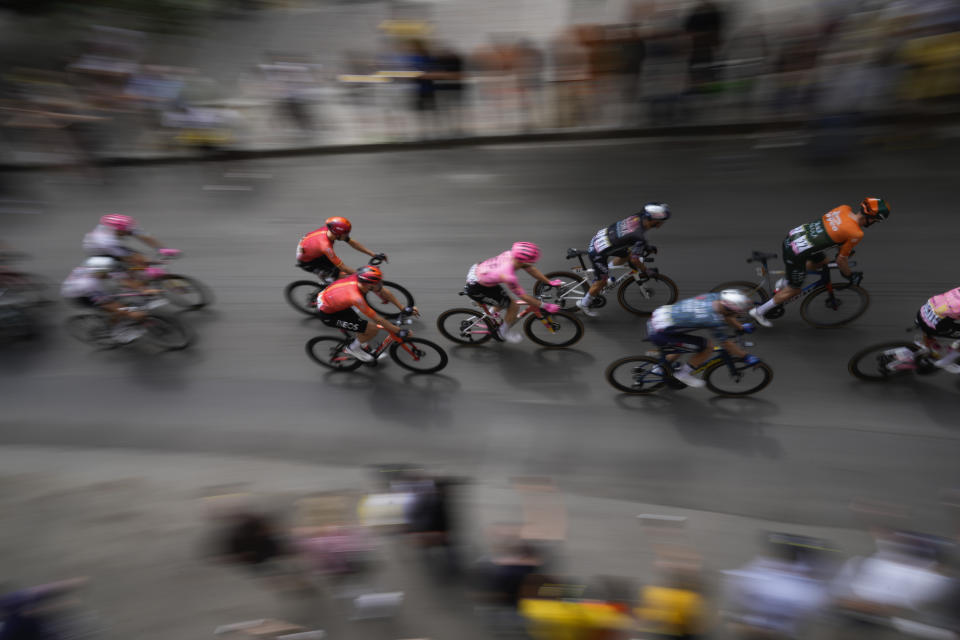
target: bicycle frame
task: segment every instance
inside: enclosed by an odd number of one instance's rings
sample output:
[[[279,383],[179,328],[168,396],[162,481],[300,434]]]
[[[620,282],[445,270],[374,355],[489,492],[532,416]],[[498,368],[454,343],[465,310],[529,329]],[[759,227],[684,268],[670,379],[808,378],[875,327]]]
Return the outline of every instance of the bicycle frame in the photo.
[[[382,325],[378,323],[377,325],[378,329],[387,330],[387,336],[371,354],[374,358],[374,362],[369,364],[375,364],[380,355],[394,342],[398,343],[414,360],[419,361],[420,357],[419,353],[408,343],[392,332],[388,330]],[[354,357],[344,352],[345,347],[350,344],[355,336],[355,332],[340,327],[339,331],[343,334],[344,338],[340,346],[340,351],[334,359],[336,361],[341,361],[349,359],[354,359]],[[399,324],[405,323],[407,319],[406,314],[397,319]]]
[[[736,370],[733,359],[723,346],[719,344],[715,344],[713,348],[713,354],[703,363],[693,370],[693,373],[698,375],[718,365],[714,364],[719,360],[721,364],[726,365],[730,371],[731,375],[737,377],[740,375]],[[679,344],[671,344],[658,347],[658,356],[661,366],[664,367],[664,371],[672,370],[672,363],[667,358],[668,355],[692,353],[699,353],[692,348]]]
[[[540,307],[535,307],[522,300],[517,300],[518,304],[526,307],[519,312],[517,316],[516,322],[518,322],[528,315],[534,314],[551,333],[556,333],[553,326],[549,320],[550,315],[541,311]],[[474,301],[485,314],[479,319],[484,321],[485,327],[489,332],[491,322],[498,326],[503,322],[498,313],[493,306],[485,303]]]
[[[802,287],[800,295],[782,304],[788,304],[804,297],[813,291],[822,287],[833,292],[833,283],[831,277],[831,271],[838,268],[837,262],[829,262],[817,270],[807,270],[807,275],[818,275],[819,279],[812,283]],[[754,261],[760,262],[761,266],[757,268],[757,274],[762,278],[755,289],[765,286],[771,297],[776,293],[775,285],[770,281],[773,275],[781,276],[785,275],[785,270],[772,270],[767,266],[768,258],[758,258]],[[849,262],[850,266],[855,266],[857,262]]]

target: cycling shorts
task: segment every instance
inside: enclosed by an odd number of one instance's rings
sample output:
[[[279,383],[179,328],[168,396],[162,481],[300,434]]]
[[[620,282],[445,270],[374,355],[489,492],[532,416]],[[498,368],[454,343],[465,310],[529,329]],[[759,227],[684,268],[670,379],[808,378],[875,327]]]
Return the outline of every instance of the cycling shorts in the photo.
[[[465,290],[468,297],[477,302],[502,308],[509,306],[511,301],[503,286],[500,285],[488,286],[477,283],[472,284],[468,283]]]
[[[929,303],[925,303],[917,313],[916,322],[924,334],[930,337],[939,337],[960,338],[960,324],[950,318],[941,318],[936,315],[930,307]]]
[[[86,308],[100,308],[101,304],[97,302],[92,298],[88,296],[80,296],[69,299],[71,302],[78,306]]]
[[[318,310],[318,316],[325,325],[330,327],[344,329],[348,331],[361,333],[365,331],[368,325],[368,321],[360,317],[358,313],[352,308],[348,308],[335,313],[325,313]]]
[[[670,328],[649,334],[646,339],[658,347],[672,346],[695,350],[698,352],[703,351],[707,346],[707,339],[701,336]]]
[[[784,240],[782,248],[782,252],[785,268],[785,278],[790,286],[798,289],[802,287],[808,273],[807,266],[808,261],[816,263],[824,260],[826,256],[822,251],[818,251],[810,253],[795,253],[790,243],[789,237]]]
[[[609,274],[608,259],[615,257],[627,258],[631,247],[622,247],[611,251],[597,252],[592,249],[587,253],[594,270],[594,275],[593,282],[607,278]]]
[[[327,276],[331,278],[336,278],[339,273],[339,269],[325,256],[321,256],[313,260],[306,262],[298,262],[297,267],[314,274],[321,276]]]

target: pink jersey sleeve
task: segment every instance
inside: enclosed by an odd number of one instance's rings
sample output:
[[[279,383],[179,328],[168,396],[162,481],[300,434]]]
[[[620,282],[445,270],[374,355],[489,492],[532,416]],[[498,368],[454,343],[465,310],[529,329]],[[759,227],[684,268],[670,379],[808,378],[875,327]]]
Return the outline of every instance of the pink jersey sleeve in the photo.
[[[947,317],[955,320],[960,319],[960,287],[959,287],[939,295],[930,298],[929,303],[937,315],[941,317]]]

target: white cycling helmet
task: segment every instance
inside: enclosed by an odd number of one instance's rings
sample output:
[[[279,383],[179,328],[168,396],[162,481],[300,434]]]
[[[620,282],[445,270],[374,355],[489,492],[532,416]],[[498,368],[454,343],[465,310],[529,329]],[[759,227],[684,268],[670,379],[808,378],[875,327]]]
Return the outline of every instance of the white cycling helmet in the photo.
[[[95,256],[87,259],[84,263],[84,267],[93,272],[102,272],[114,270],[118,268],[118,264],[116,260],[110,257],[102,256]]]
[[[753,301],[745,294],[741,291],[736,289],[725,289],[720,292],[720,301],[723,306],[732,311],[740,313],[746,312],[754,306]]]

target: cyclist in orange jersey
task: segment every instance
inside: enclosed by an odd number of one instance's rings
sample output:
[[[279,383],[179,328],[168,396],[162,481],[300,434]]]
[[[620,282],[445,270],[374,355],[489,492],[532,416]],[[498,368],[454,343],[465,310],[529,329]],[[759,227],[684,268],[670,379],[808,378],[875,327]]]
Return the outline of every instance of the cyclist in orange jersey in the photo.
[[[860,204],[860,210],[856,213],[848,205],[842,205],[823,215],[821,219],[792,229],[784,241],[782,248],[787,284],[770,299],[748,313],[762,326],[771,327],[772,323],[765,316],[771,309],[792,299],[800,294],[808,271],[821,268],[827,261],[824,251],[833,247],[839,247],[835,262],[842,273],[852,284],[860,284],[863,273],[850,271],[848,259],[856,244],[863,238],[864,229],[879,221],[889,218],[890,210],[883,198],[867,197]]]
[[[341,273],[346,275],[353,274],[355,270],[347,266],[343,262],[336,254],[333,247],[335,241],[344,241],[353,248],[372,257],[380,257],[387,262],[386,254],[376,254],[349,236],[353,225],[345,218],[336,216],[327,219],[324,226],[305,235],[298,244],[296,253],[298,267],[314,274],[331,279],[338,277]]]
[[[365,294],[373,290],[403,311],[403,306],[390,291],[382,288],[382,271],[374,266],[364,266],[354,274],[335,281],[320,292],[317,298],[318,315],[327,326],[354,331],[358,334],[346,350],[362,362],[372,362],[375,358],[370,352],[368,343],[377,335],[380,326],[403,338],[411,334],[408,330],[404,330],[385,319],[370,307],[365,300]],[[357,310],[370,319],[372,323],[359,317]],[[414,315],[419,315],[418,309],[413,307]]]

